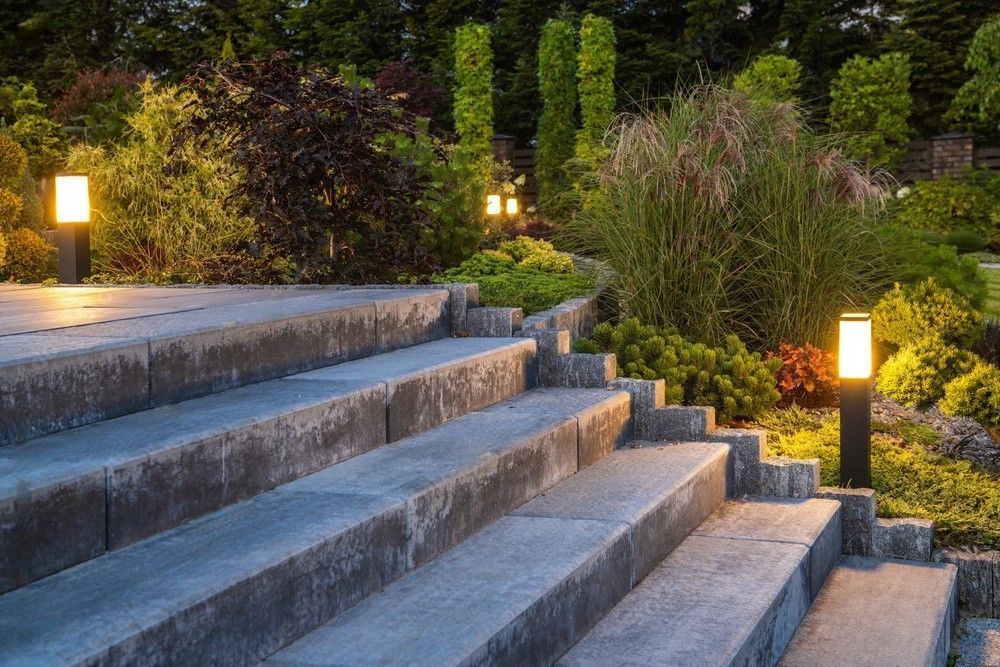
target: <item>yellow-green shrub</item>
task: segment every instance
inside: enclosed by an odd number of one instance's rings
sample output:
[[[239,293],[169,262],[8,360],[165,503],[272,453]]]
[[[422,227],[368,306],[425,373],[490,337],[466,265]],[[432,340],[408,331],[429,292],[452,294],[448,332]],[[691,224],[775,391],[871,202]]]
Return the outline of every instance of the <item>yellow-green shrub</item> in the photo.
[[[56,275],[56,268],[57,252],[55,247],[34,231],[26,228],[21,228],[15,230],[7,235],[6,240],[7,245],[6,256],[0,260],[0,273],[10,279],[22,282],[39,282]]]
[[[984,426],[995,429],[1000,428],[1000,368],[981,361],[971,371],[952,380],[944,387],[944,396],[939,405],[945,414],[971,417]]]
[[[905,345],[882,365],[877,375],[876,388],[882,394],[905,405],[926,408],[942,398],[946,384],[956,377],[970,371],[978,359],[977,355],[948,343],[932,333]]]
[[[499,244],[497,251],[511,258],[522,268],[531,268],[550,273],[571,273],[575,270],[572,260],[568,255],[558,253],[550,242],[525,236],[519,236],[514,239]]]
[[[612,352],[616,354],[619,375],[641,379],[665,379],[666,399],[670,404],[709,405],[716,407],[718,421],[725,422],[738,417],[753,418],[774,406],[780,398],[776,385],[775,375],[782,362],[778,359],[763,361],[759,353],[749,353],[743,343],[734,334],[726,338],[724,346],[714,347],[684,339],[676,330],[643,325],[634,317],[616,326],[604,322],[596,327],[591,338],[578,340],[575,346],[576,351],[592,353]]]
[[[898,346],[904,346],[932,332],[945,342],[963,346],[970,346],[978,340],[983,331],[983,317],[964,297],[957,293],[939,286],[932,277],[918,284],[905,286],[897,285],[884,295],[872,311],[873,334],[878,340]]]

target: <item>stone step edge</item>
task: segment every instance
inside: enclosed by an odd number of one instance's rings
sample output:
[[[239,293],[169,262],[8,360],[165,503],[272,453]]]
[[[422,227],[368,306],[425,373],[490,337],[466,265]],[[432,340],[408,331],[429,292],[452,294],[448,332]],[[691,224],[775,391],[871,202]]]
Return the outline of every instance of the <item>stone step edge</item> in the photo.
[[[469,352],[384,380],[371,380],[352,387],[338,387],[339,381],[330,380],[329,395],[256,420],[238,419],[209,433],[199,431],[183,442],[172,442],[169,433],[162,436],[167,445],[154,452],[148,448],[129,459],[111,458],[83,472],[71,461],[69,477],[50,478],[44,487],[17,486],[12,496],[0,497],[0,536],[7,547],[0,556],[0,594],[220,508],[392,441],[462,415],[468,407],[475,411],[529,389],[528,368],[533,352],[524,340],[511,339],[509,344]],[[425,389],[426,381],[433,381],[446,393],[453,373],[488,366],[498,384],[473,403],[471,394],[462,394],[469,400],[446,403],[460,406],[460,411],[420,410],[420,419],[413,417],[410,390],[397,397],[389,387]],[[276,429],[266,442],[300,437],[300,422],[319,418],[330,427],[320,433],[307,433],[301,450],[293,447],[275,453],[266,475],[259,472],[270,460],[240,467],[240,455],[256,459],[267,443],[257,435]],[[53,439],[60,441],[106,430],[121,422],[145,422],[149,414],[131,414],[16,445],[14,451]],[[252,392],[303,380],[316,370],[228,391]],[[424,347],[448,345],[446,341],[436,341],[368,358],[419,355]],[[224,400],[228,392],[190,400],[196,404]],[[195,502],[180,506],[170,501],[178,492]],[[197,461],[199,476],[185,476],[185,466]],[[290,464],[286,457],[297,452],[302,465]],[[142,527],[135,511],[144,511],[148,526]],[[494,372],[506,364],[512,367],[503,373]],[[184,403],[159,409],[172,411]],[[242,478],[226,470],[243,471]],[[344,415],[339,421],[330,410]],[[142,499],[152,495],[152,505]],[[348,363],[365,364],[366,359]]]
[[[448,476],[406,496],[405,500],[396,501],[391,494],[384,500],[392,505],[390,513],[402,514],[406,524],[400,526],[399,537],[408,544],[419,535],[427,535],[432,523],[439,526],[438,530],[451,533],[451,544],[437,544],[438,552],[425,548],[416,551],[422,556],[414,561],[408,561],[405,554],[415,552],[411,546],[403,548],[399,558],[389,559],[403,566],[399,571],[393,564],[389,571],[383,572],[376,566],[386,560],[373,553],[371,568],[363,567],[352,560],[354,570],[366,571],[365,581],[359,584],[359,594],[353,582],[348,586],[348,580],[323,587],[322,595],[336,599],[340,586],[350,591],[351,598],[337,608],[337,612],[387,585],[391,581],[437,555],[441,550],[449,548],[483,526],[463,526],[459,510],[451,503],[443,503],[432,496],[444,493],[459,498],[465,493],[483,495],[482,501],[498,516],[514,509],[530,498],[545,491],[546,485],[534,490],[524,489],[528,496],[524,498],[511,497],[509,480],[505,480],[504,475],[514,474],[518,464],[525,464],[524,454],[530,449],[536,451],[536,455],[552,459],[551,465],[560,470],[555,480],[546,484],[550,485],[575,472],[578,458],[577,448],[581,437],[581,410],[574,408],[565,417],[554,420],[541,431],[536,431],[486,458],[474,461],[471,466],[448,473]],[[144,629],[131,628],[132,634],[139,633],[154,644],[157,652],[175,649],[181,653],[167,655],[158,653],[165,661],[181,662],[199,656],[204,657],[199,651],[192,627],[201,627],[202,641],[221,643],[228,649],[239,642],[224,640],[223,633],[204,616],[206,610],[200,601],[194,602]],[[229,507],[146,541],[133,545],[130,549],[147,548],[159,541],[163,544],[187,531],[195,530],[200,526],[216,520],[224,520],[239,508],[252,506],[263,499],[286,498],[305,493],[344,493],[335,489],[323,490],[322,486],[313,490],[305,481],[323,483],[316,477],[324,475],[326,471],[321,471],[310,478],[303,478],[263,494],[245,504]],[[242,661],[260,659],[326,620],[307,627],[297,628],[289,635],[278,638],[274,636],[287,620],[280,610],[269,608],[266,613],[272,630],[256,628],[255,636],[259,634],[259,641],[272,641],[266,649],[254,650],[253,654],[234,658],[228,653],[224,659]],[[251,574],[223,590],[206,590],[205,595],[213,601],[209,608],[225,609],[232,604],[251,604],[253,600],[269,599],[268,595],[255,594],[239,588],[241,584],[253,585],[261,576]],[[297,555],[291,554],[266,568],[268,580],[277,579],[285,585],[294,580],[306,581],[313,576],[326,578],[327,565],[317,564],[320,570],[306,570],[297,574],[278,571],[283,567],[299,568],[312,567]],[[617,411],[617,405],[624,403],[620,427],[623,431],[628,417],[627,394],[620,392],[603,393],[594,399],[589,410],[602,406],[608,411]],[[59,574],[57,578],[78,576],[82,569],[100,561],[102,566],[109,561],[101,559],[113,558],[130,550],[126,548]],[[131,644],[136,637],[119,637],[115,646],[129,644],[130,648],[124,651],[122,660],[129,661],[130,650],[138,651],[138,656],[150,648]],[[41,585],[52,587],[53,578],[0,597],[0,606],[6,600],[14,600]],[[340,530],[337,535],[324,538],[325,543],[362,530],[360,526]],[[299,605],[298,601],[289,599],[282,589],[271,590],[277,600],[283,600],[295,607]],[[563,452],[551,439],[565,435],[572,447]],[[225,630],[239,638],[244,624],[238,619],[232,619],[236,627]],[[410,515],[422,508],[429,513],[430,522]],[[303,553],[313,553],[320,549],[320,544],[302,545]],[[482,471],[493,484],[483,484],[481,476],[474,475],[474,471]],[[458,521],[454,527],[440,527],[446,521]],[[422,505],[418,500],[426,495],[429,502]],[[406,444],[401,441],[387,447],[402,447]],[[195,618],[182,618],[177,615],[194,614]],[[357,463],[364,455],[344,463]],[[107,651],[111,649],[110,645],[101,650],[108,656]],[[499,404],[490,409],[500,410],[503,404]],[[529,486],[535,482],[528,480],[523,483]],[[330,553],[339,562],[344,559]],[[481,517],[472,517],[480,522],[485,520]],[[517,479],[526,479],[525,475],[518,475]],[[365,526],[372,522],[365,518]],[[344,540],[355,539],[348,536]],[[363,554],[357,558],[365,559]]]

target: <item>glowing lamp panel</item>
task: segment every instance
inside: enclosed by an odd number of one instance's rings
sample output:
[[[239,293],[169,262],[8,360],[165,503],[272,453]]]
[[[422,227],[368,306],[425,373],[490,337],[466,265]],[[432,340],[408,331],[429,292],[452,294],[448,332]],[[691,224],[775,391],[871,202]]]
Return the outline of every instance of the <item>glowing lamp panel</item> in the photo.
[[[501,195],[487,195],[487,209],[486,211],[488,215],[500,215],[502,211],[501,202]]]
[[[84,175],[55,176],[55,218],[57,223],[79,223],[90,222],[90,209],[88,177]]]
[[[868,314],[845,314],[840,320],[839,327],[839,377],[850,379],[859,379],[870,378],[872,371],[872,335],[871,320]]]

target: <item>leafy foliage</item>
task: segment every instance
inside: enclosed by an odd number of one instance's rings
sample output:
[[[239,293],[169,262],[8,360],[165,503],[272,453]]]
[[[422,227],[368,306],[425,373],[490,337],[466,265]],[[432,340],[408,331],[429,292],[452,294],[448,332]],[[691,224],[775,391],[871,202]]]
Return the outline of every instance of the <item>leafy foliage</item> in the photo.
[[[912,228],[889,224],[880,233],[886,253],[886,263],[896,268],[896,280],[904,284],[915,284],[932,277],[938,285],[964,296],[973,307],[982,307],[987,297],[987,285],[976,259],[970,256],[959,256],[955,247],[941,244],[942,238],[937,238],[930,242],[925,239],[926,234]]]
[[[616,40],[613,26],[610,20],[588,13],[582,20],[580,32],[580,47],[577,72],[578,77],[582,127],[577,134],[575,156],[596,166],[597,161],[605,155],[603,139],[614,118],[615,101],[614,82],[616,59]]]
[[[1000,177],[986,172],[981,174],[974,172],[964,177],[947,176],[933,181],[918,181],[913,187],[911,192],[900,200],[895,215],[900,224],[919,229],[927,229],[943,234],[959,230],[974,232],[988,241],[1000,241],[1000,224],[991,220],[991,215],[1000,208]]]
[[[56,248],[31,229],[20,228],[6,235],[6,255],[0,261],[0,273],[9,280],[32,283],[41,282],[56,275],[56,265],[57,253]]]
[[[0,133],[0,188],[13,189],[17,183],[27,166],[27,154],[15,140],[3,133]]]
[[[918,284],[907,286],[896,285],[892,290],[885,294],[872,311],[873,334],[876,339],[899,347],[915,342],[929,332],[933,332],[945,342],[968,348],[979,339],[983,330],[983,318],[964,297],[940,286],[931,278]]]
[[[764,104],[788,103],[797,104],[802,68],[797,60],[778,54],[761,55],[753,60],[750,65],[736,76],[733,81],[733,88]]]
[[[538,125],[535,175],[538,183],[538,195],[541,206],[545,208],[560,194],[569,188],[569,181],[564,165],[573,155],[573,145],[575,130],[576,89],[575,84],[576,71],[574,33],[573,25],[568,20],[549,20],[542,29],[538,53],[538,77],[543,106]]]
[[[519,236],[514,239],[502,242],[498,246],[496,252],[511,258],[520,268],[532,268],[551,273],[573,273],[575,269],[571,257],[565,254],[557,252],[550,242],[525,236]]]
[[[519,307],[528,315],[550,308],[568,299],[579,296],[594,287],[593,277],[577,273],[555,273],[528,266],[520,266],[511,256],[501,252],[486,250],[476,254],[458,266],[432,277],[432,282],[439,283],[461,282],[466,283],[478,283],[480,290],[480,301],[483,305],[492,306]]]
[[[915,517],[934,520],[935,524],[935,539],[943,544],[1000,548],[1000,481],[967,462],[934,454],[926,449],[938,441],[938,436],[927,427],[909,422],[900,422],[894,425],[873,424],[872,457],[872,483],[878,494],[877,514],[881,517]],[[794,408],[787,410],[776,410],[758,421],[769,431],[768,444],[769,454],[797,458],[820,458],[821,484],[833,486],[839,485],[840,443],[838,415],[834,414],[821,418],[812,417]]]
[[[982,362],[975,365],[971,371],[954,379],[945,386],[944,395],[940,403],[940,408],[945,414],[971,417],[987,428],[1000,429],[1000,368],[991,364]]]
[[[61,128],[46,115],[46,105],[39,100],[37,90],[32,83],[21,83],[15,79],[8,78],[0,81],[0,128],[6,126],[4,131],[24,149],[28,156],[28,165],[32,174],[37,177],[52,172],[61,163],[65,153],[65,138]]]
[[[113,281],[138,282],[205,281],[207,264],[252,237],[253,223],[226,206],[227,199],[240,182],[235,167],[217,139],[196,144],[187,140],[173,145],[176,131],[193,115],[195,96],[189,89],[169,86],[158,87],[147,81],[140,89],[141,102],[136,110],[125,117],[126,129],[124,141],[107,147],[76,144],[68,156],[68,168],[89,174],[93,208],[100,212],[94,220],[91,233],[94,271]]]
[[[764,361],[758,353],[749,353],[736,336],[729,336],[721,347],[713,347],[684,338],[676,330],[641,324],[637,318],[631,318],[616,326],[606,323],[598,324],[590,339],[579,339],[574,348],[580,352],[612,352],[616,354],[619,375],[641,379],[665,379],[667,403],[691,405],[710,405],[715,407],[717,419],[724,423],[738,417],[753,418],[774,406],[781,396],[775,386],[775,374],[782,363],[776,359]]]
[[[584,253],[604,260],[619,278],[613,286],[628,313],[656,326],[675,327],[686,336],[717,343],[733,332],[756,348],[775,347],[781,342],[826,344],[839,313],[875,301],[892,283],[895,268],[887,264],[880,228],[881,192],[867,175],[845,160],[827,137],[810,132],[789,105],[764,106],[730,90],[702,86],[669,99],[670,111],[656,110],[621,117],[610,138],[610,156],[591,178],[593,184],[584,205],[569,226],[569,241]]]
[[[83,70],[78,73],[75,81],[58,99],[52,109],[51,117],[64,126],[68,134],[95,144],[105,144],[120,137],[126,127],[125,116],[135,108],[138,100],[136,94],[145,77],[137,74],[118,70],[105,71],[99,70]]]
[[[432,78],[407,61],[395,61],[382,68],[374,78],[374,86],[402,109],[415,116],[431,118],[440,105],[443,94],[442,88],[435,83]]]
[[[834,360],[831,354],[808,343],[802,346],[798,346],[788,343],[782,343],[777,352],[771,352],[766,356],[767,360],[780,359],[781,363],[776,376],[778,389],[781,394],[780,407],[787,407],[793,404],[808,408],[832,406],[837,404],[839,383],[834,366]]]
[[[946,384],[956,377],[970,371],[978,360],[976,355],[946,342],[936,335],[926,333],[921,337],[905,345],[882,365],[877,373],[876,388],[880,393],[907,406],[927,408],[942,398]]]
[[[965,69],[974,73],[961,87],[952,101],[948,116],[951,121],[959,126],[994,140],[1000,139],[1000,15],[981,25],[975,34],[969,47]]]
[[[187,123],[185,135],[203,144],[223,135],[231,161],[243,176],[231,194],[241,213],[254,219],[260,251],[285,258],[294,265],[297,282],[364,282],[394,281],[400,274],[427,272],[433,267],[433,260],[421,241],[432,223],[419,203],[428,179],[413,162],[388,149],[386,136],[414,130],[383,95],[374,89],[347,86],[342,78],[320,69],[296,67],[281,53],[266,61],[231,62],[203,65],[193,80],[202,110]]]
[[[847,61],[841,68],[831,88],[830,123],[832,131],[849,133],[847,146],[853,155],[864,158],[873,166],[892,167],[902,155],[911,132],[908,122],[912,107],[912,100],[909,91],[910,66],[906,56],[898,53],[886,53],[874,59],[856,56]]]
[[[453,112],[455,121],[455,129],[459,138],[459,159],[468,164],[478,166],[484,180],[488,178],[489,164],[492,159],[493,113],[492,90],[493,62],[489,28],[481,24],[469,23],[457,29],[455,35],[455,70],[456,88],[454,92]]]

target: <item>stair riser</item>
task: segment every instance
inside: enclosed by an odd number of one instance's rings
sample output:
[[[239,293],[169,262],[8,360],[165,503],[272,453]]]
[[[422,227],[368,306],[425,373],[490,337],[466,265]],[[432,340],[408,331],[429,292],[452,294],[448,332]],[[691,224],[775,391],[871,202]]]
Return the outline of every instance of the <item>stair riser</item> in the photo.
[[[708,517],[716,510],[725,499],[727,458],[722,457],[717,459],[690,478],[684,486],[679,489],[669,503],[663,503],[633,527],[633,538],[635,545],[635,567],[633,585],[641,580],[665,557]]]
[[[322,310],[321,295],[304,298],[300,314],[262,322],[225,321],[219,318],[236,318],[248,308],[267,311],[274,304],[235,306],[226,314],[197,310],[138,320],[128,320],[64,329],[33,337],[50,358],[29,359],[3,368],[0,379],[0,446],[154,407],[416,344],[447,337],[449,317],[448,292],[441,290],[429,293],[400,295],[396,301],[376,300]],[[193,332],[166,338],[159,327],[190,327]]]
[[[198,664],[243,665],[261,660],[287,643],[401,576],[405,568],[405,514],[401,508],[382,514],[355,528],[335,535],[286,561],[188,608],[160,624],[111,647],[104,654],[87,659],[86,664],[127,665],[193,665]]]
[[[0,592],[15,588],[122,546],[127,545],[377,447],[388,441],[393,441],[511,397],[527,389],[532,348],[524,345],[434,368],[395,380],[347,391],[330,391],[334,398],[235,430],[210,436],[192,443],[46,487],[21,490],[16,496],[0,499],[0,537],[15,546],[0,555]],[[600,436],[586,429],[583,435],[600,444]],[[278,382],[323,382],[292,377]]]
[[[481,665],[550,665],[591,628],[627,594],[632,586],[631,564],[634,556],[631,534],[625,533],[617,538],[598,556],[575,571],[558,586],[548,592],[474,654],[469,656],[459,664],[464,666]]]
[[[430,560],[478,530],[508,513],[577,471],[578,443],[576,422],[570,420],[513,451],[505,452],[503,456],[486,461],[476,469],[462,476],[437,485],[407,502],[408,530],[408,566],[413,568]]]

